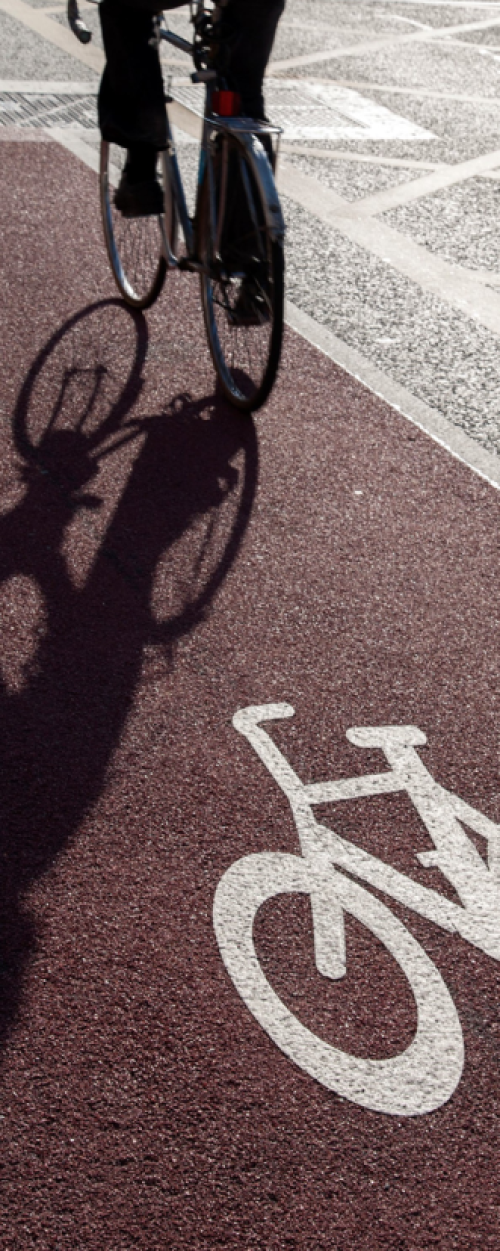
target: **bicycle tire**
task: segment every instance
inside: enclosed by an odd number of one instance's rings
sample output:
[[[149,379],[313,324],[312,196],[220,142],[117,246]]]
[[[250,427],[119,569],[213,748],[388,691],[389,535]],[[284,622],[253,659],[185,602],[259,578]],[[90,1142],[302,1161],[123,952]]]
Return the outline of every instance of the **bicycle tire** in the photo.
[[[167,269],[167,240],[172,244],[175,232],[175,212],[169,177],[166,152],[158,153],[158,175],[164,189],[164,214],[157,216],[126,218],[115,208],[113,200],[114,190],[118,184],[126,158],[126,150],[116,145],[103,140],[101,144],[100,173],[100,192],[103,227],[108,256],[115,281],[124,300],[132,307],[145,310],[156,301],[162,289]]]
[[[229,868],[219,883],[214,900],[214,927],[221,956],[235,987],[256,1020],[286,1056],[326,1088],[369,1110],[400,1116],[411,1116],[432,1112],[450,1099],[462,1075],[464,1055],[462,1031],[453,1000],[440,974],[419,943],[385,905],[362,886],[334,869],[335,892],[339,905],[376,936],[397,962],[409,982],[417,1007],[417,1031],[408,1048],[398,1055],[381,1060],[359,1058],[344,1052],[315,1036],[282,1002],[269,983],[259,963],[253,940],[253,922],[260,907],[268,900],[282,893],[310,894],[313,884],[310,867],[300,857],[281,853],[262,853],[242,858]]]
[[[202,303],[206,332],[212,358],[222,391],[231,404],[241,411],[249,413],[261,407],[267,399],[274,384],[280,361],[283,332],[284,306],[284,256],[282,243],[272,239],[266,220],[265,204],[244,145],[231,138],[223,137],[228,147],[228,160],[233,174],[237,167],[241,180],[238,187],[234,176],[229,176],[224,215],[225,223],[232,221],[230,245],[218,255],[211,237],[209,183],[207,169],[200,190],[197,215],[197,252],[202,265],[201,280]],[[257,324],[238,324],[238,304],[249,281],[253,284],[262,320]],[[241,189],[244,185],[245,203],[250,211],[241,211]],[[234,221],[245,223],[235,228]]]

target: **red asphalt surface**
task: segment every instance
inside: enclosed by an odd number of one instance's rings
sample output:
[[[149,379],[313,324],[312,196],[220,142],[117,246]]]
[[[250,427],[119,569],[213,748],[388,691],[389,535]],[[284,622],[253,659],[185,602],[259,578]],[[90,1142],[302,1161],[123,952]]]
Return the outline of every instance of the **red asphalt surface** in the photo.
[[[429,737],[421,756],[435,779],[499,822],[499,496],[493,489],[291,332],[275,394],[255,422],[238,417],[216,399],[194,278],[170,279],[155,309],[136,319],[117,301],[101,238],[95,176],[56,144],[2,143],[1,599],[2,809],[0,1244],[2,1251],[250,1248],[343,1251],[499,1248],[499,966],[478,949],[388,901],[438,966],[456,1005],[465,1041],[465,1071],[452,1099],[434,1113],[405,1119],[369,1111],[326,1090],[281,1053],[240,1000],[219,955],[212,922],[213,893],[230,864],[253,851],[300,851],[288,801],[231,720],[239,708],[273,701],[293,703],[296,718],[272,727],[272,734],[305,782],[333,779],[383,769],[382,753],[350,747],[344,733],[352,725],[417,724]],[[380,1058],[406,1048],[416,1027],[413,997],[392,958],[360,923],[348,921],[348,977],[329,984],[315,971],[308,897],[286,895],[262,907],[254,929],[257,952],[271,984],[308,1027],[347,1052]],[[452,898],[450,884],[414,859],[429,839],[409,801],[394,795],[345,807],[344,834],[408,875]]]

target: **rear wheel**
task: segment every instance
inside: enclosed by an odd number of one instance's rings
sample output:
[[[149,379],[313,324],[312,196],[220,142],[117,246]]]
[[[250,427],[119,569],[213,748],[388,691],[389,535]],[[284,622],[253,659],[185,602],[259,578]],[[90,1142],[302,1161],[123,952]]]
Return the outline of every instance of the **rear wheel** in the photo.
[[[198,212],[198,254],[202,265],[201,284],[204,318],[211,353],[222,389],[229,401],[242,411],[250,412],[260,407],[268,397],[275,379],[280,359],[283,330],[284,264],[282,243],[273,241],[266,220],[265,204],[244,147],[231,139],[224,138],[227,148],[227,179],[222,175],[223,151],[221,146],[213,161],[216,203],[211,213],[208,170],[201,189]]]
[[[118,185],[127,155],[126,150],[114,144],[103,141],[101,145],[100,180],[101,207],[105,239],[111,266],[116,283],[125,301],[134,308],[144,309],[152,305],[162,289],[167,267],[167,239],[172,245],[175,229],[175,215],[165,152],[158,153],[157,175],[164,191],[164,213],[160,215],[127,218],[114,206],[114,191]]]

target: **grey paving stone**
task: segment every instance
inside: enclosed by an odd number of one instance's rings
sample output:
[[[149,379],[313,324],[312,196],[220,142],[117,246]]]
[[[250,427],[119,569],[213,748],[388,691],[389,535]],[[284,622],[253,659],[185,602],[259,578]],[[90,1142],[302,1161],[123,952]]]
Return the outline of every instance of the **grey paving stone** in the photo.
[[[406,19],[410,19],[433,28],[439,28],[474,22],[487,21],[490,15],[487,9],[491,8],[491,17],[495,18],[498,12],[498,8],[495,4],[475,6],[473,5],[459,6],[455,4],[441,4],[437,5],[419,4],[418,0],[413,4],[403,2],[394,5],[394,11]],[[390,0],[387,0],[383,7],[391,7]]]
[[[360,56],[347,56],[291,68],[288,72],[289,77],[314,77],[328,79],[348,79],[366,83],[387,84],[409,88],[438,88],[442,92],[468,92],[496,99],[500,94],[500,63],[480,56],[473,46],[457,47],[442,42],[402,43]]]
[[[289,298],[304,310],[425,402],[438,410],[488,450],[500,453],[500,424],[498,418],[498,396],[500,392],[500,356],[497,337],[478,326],[437,298],[428,295],[384,263],[350,242],[337,232],[310,218],[300,207],[286,199],[287,236],[287,284]]]
[[[459,37],[461,42],[483,46],[487,49],[491,46],[500,47],[500,18],[498,23],[492,29],[463,32]]]
[[[384,214],[384,218],[390,225],[452,262],[472,269],[483,268],[500,274],[500,184],[486,179],[476,178]]]
[[[74,58],[38,36],[24,25],[0,11],[0,79],[51,80],[98,81],[95,72],[75,57]]]
[[[349,201],[354,201],[377,191],[399,185],[418,177],[418,170],[412,170],[347,161],[310,157],[286,152],[286,160],[292,165],[315,178],[324,186],[330,188]]]

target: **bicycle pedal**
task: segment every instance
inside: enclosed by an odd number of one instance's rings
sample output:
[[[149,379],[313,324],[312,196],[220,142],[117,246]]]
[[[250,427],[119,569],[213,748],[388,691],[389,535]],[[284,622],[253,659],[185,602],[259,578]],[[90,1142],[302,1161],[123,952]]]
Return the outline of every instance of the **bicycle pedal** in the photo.
[[[203,84],[211,82],[217,78],[217,73],[213,70],[200,70],[191,74],[191,82],[194,84]]]
[[[185,255],[180,257],[177,266],[180,271],[189,272],[195,271],[201,269],[201,263],[199,259],[196,255]]]

